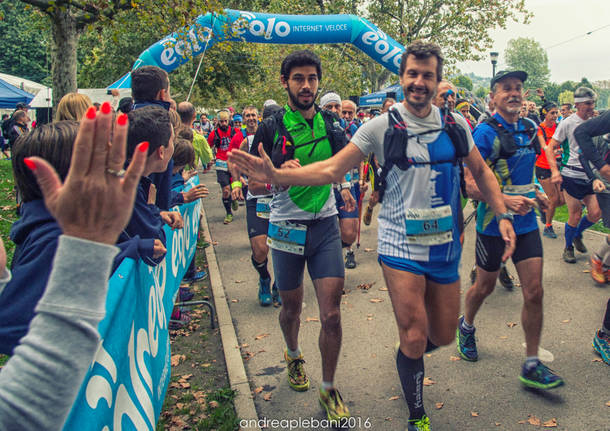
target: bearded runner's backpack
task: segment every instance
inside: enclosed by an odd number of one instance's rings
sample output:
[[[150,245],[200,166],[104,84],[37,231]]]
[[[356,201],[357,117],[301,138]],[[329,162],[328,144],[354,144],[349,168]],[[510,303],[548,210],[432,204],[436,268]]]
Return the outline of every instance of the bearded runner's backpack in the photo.
[[[275,131],[272,149],[271,158],[273,163],[276,168],[280,168],[283,163],[294,158],[295,149],[309,145],[312,145],[309,155],[313,154],[317,144],[327,138],[331,146],[332,155],[338,153],[347,143],[345,132],[340,126],[339,117],[335,114],[329,111],[321,110],[316,113],[321,114],[325,124],[326,131],[326,135],[297,145],[287,129],[284,120],[286,112],[285,107],[275,113],[266,120],[270,129]]]

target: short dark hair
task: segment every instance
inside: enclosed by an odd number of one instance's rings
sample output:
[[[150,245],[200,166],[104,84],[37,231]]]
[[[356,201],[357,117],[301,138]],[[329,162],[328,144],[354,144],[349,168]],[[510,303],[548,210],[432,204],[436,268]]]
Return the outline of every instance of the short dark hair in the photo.
[[[159,90],[168,89],[169,83],[168,73],[156,66],[143,66],[137,69],[136,69],[131,72],[131,80],[132,96],[135,102],[150,101],[155,100]]]
[[[118,111],[119,111],[126,114],[130,112],[133,108],[133,101],[132,97],[125,97],[121,99],[120,100],[118,106]]]
[[[296,67],[309,66],[315,66],[319,80],[323,79],[322,78],[321,61],[316,54],[309,50],[298,50],[300,51],[295,51],[286,56],[282,62],[280,74],[286,79],[289,78],[291,70]]]
[[[177,112],[179,115],[182,123],[189,124],[195,115],[196,111],[192,103],[188,102],[183,102],[177,105]]]
[[[128,115],[129,123],[127,145],[127,158],[131,159],[137,145],[145,141],[149,142],[148,156],[162,146],[167,147],[172,133],[172,127],[168,111],[158,106],[151,105],[131,111]]]
[[[185,139],[179,138],[175,140],[174,147],[174,152],[172,157],[174,162],[174,166],[194,166],[195,154],[194,149],[191,143]]]
[[[424,60],[434,56],[437,58],[437,82],[442,81],[443,65],[444,58],[440,48],[438,45],[431,42],[426,42],[422,40],[417,40],[408,45],[407,47],[403,54],[402,54],[399,71],[400,77],[404,74],[406,67],[406,60],[409,55],[413,55],[418,60]]]
[[[182,127],[178,129],[180,130],[175,131],[177,139],[178,138],[179,138],[187,140],[190,142],[192,142],[194,138],[193,130],[187,127]]]
[[[568,102],[564,103],[562,103],[561,106],[564,107],[562,106],[567,106],[569,110],[570,109],[572,108],[572,104]]]
[[[54,167],[62,181],[65,180],[70,167],[73,145],[77,135],[79,125],[76,121],[66,120],[45,124],[41,124],[30,132],[22,135],[17,139],[13,147],[12,167],[16,186],[24,202],[27,202],[43,198],[42,193],[34,176],[24,163],[24,158],[35,156],[41,157],[47,161]]]

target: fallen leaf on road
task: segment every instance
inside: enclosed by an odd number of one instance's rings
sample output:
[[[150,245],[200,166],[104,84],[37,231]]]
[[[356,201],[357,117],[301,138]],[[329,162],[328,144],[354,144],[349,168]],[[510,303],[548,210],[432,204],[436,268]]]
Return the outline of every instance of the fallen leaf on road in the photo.
[[[452,361],[459,361],[462,359],[459,357],[455,356],[451,356],[450,359]]]
[[[212,241],[211,243],[213,246],[217,246],[218,244],[218,242],[217,241]]]
[[[437,402],[435,405],[437,409],[441,409],[444,405],[444,403],[442,402]]]
[[[237,303],[240,301],[237,299],[232,299],[231,302],[233,303]]]
[[[432,380],[432,379],[428,377],[424,377],[423,384],[425,386],[430,386],[436,383],[436,382]]]
[[[171,366],[176,366],[180,364],[180,362],[184,361],[185,359],[185,355],[182,355],[178,354],[176,355],[172,355],[171,358]]]
[[[182,375],[180,378],[180,380],[186,380],[190,379],[193,375],[194,374],[185,374],[187,375]]]
[[[518,421],[518,424],[524,424],[527,422],[525,420],[522,420]]]
[[[383,302],[383,299],[377,298],[374,298],[370,299],[370,302],[373,303],[378,303]]]
[[[260,334],[255,337],[255,340],[260,340],[270,335],[269,333],[262,333],[264,334]]]
[[[218,403],[217,401],[213,400],[209,402],[209,406],[212,408],[217,408],[219,404]]]
[[[598,358],[594,359],[593,358],[592,362],[602,362],[602,360]]]
[[[500,336],[499,338],[503,340],[508,339],[508,336]]]
[[[204,363],[200,365],[204,368],[210,367],[211,365],[211,363]]]
[[[386,291],[389,289],[386,287],[382,287],[377,290],[381,291]]]
[[[388,399],[390,401],[398,400],[399,398],[399,396],[393,396]]]
[[[190,383],[186,382],[179,382],[181,387],[185,389],[190,388]]]
[[[270,400],[272,396],[273,395],[269,392],[263,395],[263,399],[266,401],[270,401]]]
[[[474,417],[478,417],[479,415],[479,413],[474,411],[471,411],[471,416]]]
[[[374,353],[372,353],[371,356],[371,358],[376,358],[376,354]]]
[[[606,406],[609,407],[610,407],[610,401],[608,401],[607,403],[606,401]]]
[[[364,248],[364,252],[373,252],[374,250],[375,249],[369,248]]]
[[[581,272],[586,273],[590,273],[590,270],[584,270]]]
[[[249,347],[249,344],[245,343],[240,346],[240,347],[244,348]]]
[[[566,320],[562,320],[561,323],[568,323],[572,320],[570,319],[564,319]]]
[[[184,403],[176,403],[176,408],[181,409],[184,407]]]
[[[245,282],[242,280],[235,280],[235,283],[238,284]]]
[[[495,421],[495,426],[500,426],[501,424],[502,423],[496,422]]]
[[[532,417],[531,415],[527,421],[527,422],[532,425],[539,426],[541,425],[541,420],[538,418],[532,415]]]
[[[370,283],[363,283],[358,285],[357,288],[359,289],[368,290],[376,283],[374,282]]]
[[[254,393],[257,394],[263,391],[263,387],[261,386],[259,387],[258,387],[254,389]]]
[[[371,321],[374,319],[371,317],[367,317],[367,321]]]
[[[507,322],[506,325],[510,328],[514,328],[512,327],[517,326],[517,323],[515,322]]]
[[[542,424],[543,427],[557,427],[558,425],[557,420],[554,418],[551,419],[547,421]]]
[[[314,317],[307,317],[306,320],[306,322],[318,322],[319,320],[318,318]]]

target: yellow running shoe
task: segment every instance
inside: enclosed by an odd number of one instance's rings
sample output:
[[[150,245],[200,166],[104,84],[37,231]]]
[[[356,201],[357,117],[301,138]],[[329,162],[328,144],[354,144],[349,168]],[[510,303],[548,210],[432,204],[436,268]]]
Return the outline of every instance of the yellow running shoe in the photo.
[[[310,384],[307,376],[304,369],[304,360],[302,354],[297,358],[290,358],[287,353],[287,350],[285,350],[284,355],[285,360],[287,364],[288,374],[288,378],[289,384],[292,389],[296,391],[304,391],[308,390]]]
[[[343,418],[349,418],[350,414],[348,408],[344,403],[338,390],[334,388],[327,391],[321,388],[319,389],[319,399],[320,405],[326,410],[328,421],[339,421]]]

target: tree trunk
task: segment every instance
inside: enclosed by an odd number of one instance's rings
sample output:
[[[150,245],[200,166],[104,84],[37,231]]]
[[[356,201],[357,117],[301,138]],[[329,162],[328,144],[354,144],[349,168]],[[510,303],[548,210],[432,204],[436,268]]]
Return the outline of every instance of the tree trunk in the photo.
[[[53,15],[52,20],[52,33],[53,37],[52,50],[52,71],[53,93],[53,111],[55,111],[60,100],[65,94],[77,91],[77,51],[78,33],[74,16],[68,11],[62,11],[58,8]]]

